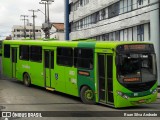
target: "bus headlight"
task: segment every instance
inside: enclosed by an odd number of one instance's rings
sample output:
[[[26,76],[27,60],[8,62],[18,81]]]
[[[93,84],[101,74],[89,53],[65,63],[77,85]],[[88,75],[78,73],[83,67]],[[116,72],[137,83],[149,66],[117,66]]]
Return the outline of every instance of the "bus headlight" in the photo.
[[[123,96],[123,93],[119,91],[117,91],[118,95]]]
[[[117,91],[117,94],[122,97],[126,99],[129,99],[129,97],[123,93],[119,91]]]
[[[157,90],[158,89],[153,90],[152,94],[154,94],[158,91]]]

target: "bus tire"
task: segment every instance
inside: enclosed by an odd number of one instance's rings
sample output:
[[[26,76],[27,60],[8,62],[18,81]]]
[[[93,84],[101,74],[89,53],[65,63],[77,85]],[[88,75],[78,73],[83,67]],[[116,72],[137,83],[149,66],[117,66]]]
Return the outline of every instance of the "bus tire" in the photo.
[[[31,86],[31,81],[30,77],[28,73],[26,73],[23,75],[23,79],[24,85],[28,87]]]
[[[80,93],[81,101],[82,99],[83,103],[88,104],[95,104],[95,96],[93,90],[91,89],[87,86],[83,86]]]

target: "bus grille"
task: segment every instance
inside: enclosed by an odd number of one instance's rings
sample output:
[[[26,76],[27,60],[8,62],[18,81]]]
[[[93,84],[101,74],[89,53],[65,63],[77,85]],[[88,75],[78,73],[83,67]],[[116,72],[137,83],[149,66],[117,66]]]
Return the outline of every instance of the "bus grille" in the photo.
[[[152,88],[153,86],[156,82],[157,81],[149,81],[151,82],[142,83],[130,84],[126,84],[124,85],[125,87],[133,92],[141,92],[146,91]]]

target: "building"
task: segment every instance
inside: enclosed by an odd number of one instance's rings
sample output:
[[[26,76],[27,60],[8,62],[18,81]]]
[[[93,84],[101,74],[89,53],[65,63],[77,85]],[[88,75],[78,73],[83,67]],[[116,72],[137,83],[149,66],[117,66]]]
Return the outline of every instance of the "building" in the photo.
[[[155,48],[157,56],[157,61],[158,67],[157,65],[159,76],[158,74],[159,82],[160,85],[160,34],[159,36],[160,30],[160,22],[159,15],[160,17],[159,8],[159,0],[66,0],[65,6],[66,8],[66,18],[65,22],[66,26],[65,31],[66,35],[66,39],[90,38],[93,38],[102,41],[104,40],[109,41],[149,41],[154,43]]]
[[[10,35],[8,36],[6,36],[5,40],[12,40],[12,36]]]
[[[24,30],[24,26],[18,25],[14,25],[12,28],[12,36],[13,40],[22,39],[24,39],[26,35],[26,39],[27,38],[33,39],[33,26],[31,25],[27,25],[25,28],[25,32]],[[35,38],[37,39],[41,38],[41,26],[35,26]]]
[[[51,40],[52,38],[60,40],[64,40],[64,23],[53,23],[51,28],[50,33],[51,34],[50,36]]]

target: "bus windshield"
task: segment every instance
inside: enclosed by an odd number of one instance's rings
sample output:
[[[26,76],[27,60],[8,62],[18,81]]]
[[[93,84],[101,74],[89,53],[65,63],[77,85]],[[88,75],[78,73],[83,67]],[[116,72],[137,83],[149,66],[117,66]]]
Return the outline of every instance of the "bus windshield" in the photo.
[[[120,83],[127,86],[127,84],[133,84],[135,85],[134,88],[139,87],[134,84],[138,83],[142,83],[140,84],[147,83],[151,85],[150,83],[152,83],[154,84],[157,78],[156,65],[156,59],[155,54],[143,53],[126,53],[128,54],[124,54],[118,55],[117,69],[118,75],[118,79]],[[147,86],[142,86],[145,87]],[[145,88],[148,89],[150,88]]]

